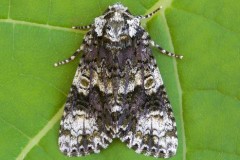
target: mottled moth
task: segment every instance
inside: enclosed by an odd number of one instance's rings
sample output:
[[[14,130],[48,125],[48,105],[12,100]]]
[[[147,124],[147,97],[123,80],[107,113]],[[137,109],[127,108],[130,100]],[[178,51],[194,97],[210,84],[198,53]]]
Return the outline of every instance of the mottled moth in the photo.
[[[88,30],[81,45],[71,57],[55,64],[57,66],[67,63],[73,60],[77,55],[82,54],[70,91],[68,95],[62,119],[60,124],[59,143],[60,151],[69,156],[84,156],[93,153],[98,153],[101,149],[105,148],[111,143],[113,138],[117,138],[126,143],[128,147],[133,149],[138,153],[157,157],[168,158],[176,154],[178,142],[176,124],[171,106],[167,96],[161,75],[151,51],[151,47],[155,47],[159,49],[161,53],[181,59],[181,56],[169,52],[162,48],[153,41],[148,34],[140,24],[140,20],[150,17],[160,10],[160,7],[150,14],[143,16],[135,16],[130,13],[128,8],[119,3],[108,7],[102,16],[97,17],[93,23],[87,26],[75,26],[74,29],[84,29]]]

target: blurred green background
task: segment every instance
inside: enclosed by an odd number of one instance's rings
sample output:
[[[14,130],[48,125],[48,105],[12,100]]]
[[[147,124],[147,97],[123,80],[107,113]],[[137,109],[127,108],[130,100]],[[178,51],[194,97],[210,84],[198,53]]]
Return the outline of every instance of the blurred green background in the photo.
[[[142,23],[154,41],[169,51],[184,55],[184,60],[178,60],[159,54],[158,49],[153,49],[154,56],[157,60],[168,94],[173,107],[178,129],[179,143],[177,154],[172,160],[240,160],[240,49],[240,0],[199,0],[195,1],[189,0],[143,0],[136,1],[128,0],[91,0],[87,1],[83,0],[62,1],[58,0],[0,0],[0,115],[0,159],[7,160],[17,159],[36,160],[56,160],[69,159],[60,153],[57,143],[59,124],[65,101],[78,63],[78,59],[70,64],[54,69],[53,64],[70,56],[80,45],[85,32],[71,29],[73,25],[86,25],[92,23],[95,17],[100,16],[108,6],[120,1],[135,15],[142,15],[150,12],[162,5],[163,9],[153,17]],[[113,144],[99,154],[95,154],[90,156],[71,159],[94,160],[154,160],[155,158],[137,154],[118,140],[114,140]]]

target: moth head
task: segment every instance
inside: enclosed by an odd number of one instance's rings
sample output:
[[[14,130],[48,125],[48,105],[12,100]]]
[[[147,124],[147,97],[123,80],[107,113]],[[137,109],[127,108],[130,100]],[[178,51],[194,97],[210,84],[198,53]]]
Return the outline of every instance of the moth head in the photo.
[[[114,11],[112,12],[118,11],[125,12],[129,9],[128,8],[123,6],[119,1],[118,3],[117,3],[113,5],[108,7],[108,10],[105,12]]]
[[[134,36],[136,36],[135,35],[137,31],[137,27],[139,27],[140,20],[131,15],[126,7],[119,3],[117,3],[112,6],[110,6],[103,16],[102,16],[95,18],[95,31],[99,37],[103,36],[105,38],[113,42],[118,42],[123,41]]]

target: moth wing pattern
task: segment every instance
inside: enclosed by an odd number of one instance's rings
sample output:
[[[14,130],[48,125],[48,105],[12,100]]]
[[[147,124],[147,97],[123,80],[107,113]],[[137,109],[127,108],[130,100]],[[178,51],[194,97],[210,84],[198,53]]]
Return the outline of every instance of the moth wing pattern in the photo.
[[[65,154],[69,156],[82,156],[87,155],[91,153],[97,153],[103,148],[107,148],[108,144],[112,142],[112,137],[105,129],[103,115],[103,113],[96,108],[98,106],[102,104],[101,100],[99,98],[101,93],[96,89],[90,87],[91,83],[95,83],[89,78],[91,69],[81,60],[79,66],[75,75],[73,83],[65,105],[64,113],[61,121],[59,135],[59,146],[61,151]],[[94,100],[91,98],[94,97]]]
[[[72,28],[79,29],[91,29],[86,34],[80,48],[68,59],[55,64],[55,66],[61,65],[72,61],[82,50],[83,54],[76,72],[70,92],[68,96],[60,126],[59,143],[60,150],[65,154],[69,156],[82,156],[94,153],[98,153],[102,148],[106,148],[112,141],[113,138],[119,138],[138,153],[142,153],[146,155],[164,158],[169,158],[176,154],[178,144],[176,123],[174,117],[171,104],[168,99],[159,69],[157,66],[150,47],[156,47],[164,54],[181,59],[182,57],[169,52],[165,50],[151,40],[150,36],[140,25],[140,20],[151,16],[159,10],[160,8],[145,16],[134,16],[119,2],[108,8],[103,15],[96,18],[93,24],[86,26],[77,26]]]
[[[145,83],[144,87],[136,87],[135,95],[129,95],[133,97],[139,96],[143,102],[139,101],[136,103],[142,103],[141,105],[131,104],[135,101],[129,102],[129,105],[136,106],[135,111],[128,111],[126,118],[125,123],[121,126],[122,130],[119,137],[123,142],[127,143],[128,147],[134,149],[138,153],[142,153],[146,155],[150,155],[156,157],[167,158],[171,157],[176,154],[178,144],[176,124],[171,105],[170,105],[158,68],[155,68],[155,73],[152,72],[151,75],[157,74],[159,75],[154,77],[155,82],[151,79],[147,80],[149,84]],[[155,83],[160,81],[159,86],[155,86],[153,83]],[[148,86],[152,84],[152,88]],[[147,90],[146,87],[149,87]],[[140,91],[143,90],[144,92]]]
[[[144,153],[145,155],[149,155],[157,157],[167,158],[171,157],[176,154],[178,144],[176,124],[171,105],[168,99],[167,95],[162,79],[159,69],[156,64],[156,61],[152,55],[151,50],[147,45],[150,40],[147,32],[139,26],[138,30],[141,34],[136,38],[139,43],[139,49],[135,51],[141,55],[142,55],[141,60],[137,62],[139,67],[136,68],[137,72],[130,76],[135,77],[134,84],[134,91],[127,93],[126,98],[125,106],[130,106],[129,109],[126,109],[121,113],[124,117],[124,122],[120,122],[119,128],[120,132],[119,136],[122,141],[127,143],[128,147],[132,148],[138,153]]]

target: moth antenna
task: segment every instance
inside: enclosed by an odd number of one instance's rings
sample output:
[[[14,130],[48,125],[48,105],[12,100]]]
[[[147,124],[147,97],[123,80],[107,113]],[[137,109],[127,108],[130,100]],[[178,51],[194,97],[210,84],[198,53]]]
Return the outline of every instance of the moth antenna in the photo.
[[[83,49],[82,45],[81,47],[74,52],[72,56],[66,59],[61,61],[54,64],[55,67],[66,64],[74,60],[80,53]]]
[[[73,29],[84,30],[89,29],[94,25],[92,24],[84,26],[74,26],[72,27]]]
[[[151,17],[155,14],[161,9],[162,9],[162,6],[158,7],[157,9],[150,13],[146,15],[140,16],[135,16],[140,19],[145,19]]]
[[[167,51],[160,46],[161,45],[155,44],[155,42],[154,41],[150,41],[150,44],[154,47],[158,48],[162,54],[164,54],[168,56],[173,57],[180,59],[184,58],[183,57],[182,55],[178,55],[174,53],[172,53],[168,51]]]

